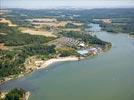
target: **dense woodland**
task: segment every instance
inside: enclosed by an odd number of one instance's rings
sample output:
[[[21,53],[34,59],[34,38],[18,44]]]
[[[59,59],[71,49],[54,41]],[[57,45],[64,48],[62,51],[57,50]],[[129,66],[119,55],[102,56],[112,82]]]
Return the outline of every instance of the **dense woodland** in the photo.
[[[25,60],[29,57],[31,56],[38,55],[45,55],[43,56],[48,57],[50,54],[55,53],[55,47],[54,45],[48,46],[45,43],[54,39],[55,38],[48,37],[31,35],[26,33],[21,33],[18,29],[17,27],[9,27],[8,25],[4,24],[0,24],[1,28],[0,32],[5,34],[0,34],[0,43],[4,43],[5,46],[7,46],[8,50],[0,50],[0,78],[5,77],[11,75],[18,74],[24,71],[25,70],[24,65]],[[9,48],[13,46],[16,48],[12,49],[11,49]]]
[[[49,55],[53,54],[57,51],[55,51],[55,47],[54,45],[50,46],[38,44],[34,45],[28,46],[26,46],[21,49],[16,50],[12,51],[4,50],[0,50],[0,78],[5,77],[11,75],[18,74],[24,71],[25,71],[24,64],[24,63],[26,59],[27,58],[31,56],[38,55],[44,55],[45,57],[49,57]]]

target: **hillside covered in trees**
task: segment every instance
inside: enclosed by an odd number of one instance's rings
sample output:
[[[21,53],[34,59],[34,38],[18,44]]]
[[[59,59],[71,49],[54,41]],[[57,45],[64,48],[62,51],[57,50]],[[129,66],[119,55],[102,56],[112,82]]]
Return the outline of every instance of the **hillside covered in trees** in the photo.
[[[4,24],[0,24],[1,29],[0,32],[5,34],[0,34],[0,43],[5,45],[3,46],[7,48],[8,49],[3,50],[3,48],[1,48],[0,53],[0,80],[3,77],[9,76],[10,75],[19,74],[24,71],[25,71],[24,64],[25,61],[28,57],[36,55],[46,55],[47,58],[50,54],[55,53],[55,46],[48,46],[44,43],[46,43],[54,39],[54,38],[42,36],[35,35],[31,35],[26,33],[21,33],[18,29],[17,27],[9,27],[8,25]]]

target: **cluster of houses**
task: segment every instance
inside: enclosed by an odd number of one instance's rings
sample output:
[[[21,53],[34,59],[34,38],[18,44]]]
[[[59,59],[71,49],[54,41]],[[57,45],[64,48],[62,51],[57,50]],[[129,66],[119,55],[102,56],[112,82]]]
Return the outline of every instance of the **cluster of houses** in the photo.
[[[64,40],[67,42],[66,45],[72,47],[80,47],[78,48],[82,47],[85,47],[85,43],[82,41],[80,41],[76,39],[71,38],[63,37],[63,41]]]
[[[63,37],[59,38],[53,41],[49,42],[49,44],[53,44],[59,47],[66,46],[71,47],[84,48],[86,46],[84,42],[82,41],[80,41],[76,39],[66,37]]]
[[[77,53],[78,53],[83,56],[91,55],[95,55],[102,51],[102,48],[98,46],[88,46],[82,41],[75,39],[66,37],[62,37],[60,38],[59,38],[53,41],[49,42],[49,45],[53,45],[52,44],[57,46],[58,47],[68,46],[69,47],[73,47],[77,48]]]

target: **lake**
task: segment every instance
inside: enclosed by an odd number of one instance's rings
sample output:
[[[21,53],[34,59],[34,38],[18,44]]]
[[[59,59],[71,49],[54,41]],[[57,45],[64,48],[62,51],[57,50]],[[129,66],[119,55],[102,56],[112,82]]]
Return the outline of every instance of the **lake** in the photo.
[[[27,75],[25,77],[10,81],[0,86],[0,90],[5,90],[10,89],[16,87],[21,87],[31,92],[30,100],[134,100],[134,44],[134,39],[129,37],[127,34],[114,34],[105,32],[100,30],[98,32],[99,26],[100,25],[92,24],[93,28],[92,29],[94,32],[96,28],[97,30],[96,35],[103,40],[107,41],[112,43],[112,48],[108,51],[100,54],[94,57],[90,57],[84,60],[78,61],[57,63],[50,66],[46,69],[43,69]]]

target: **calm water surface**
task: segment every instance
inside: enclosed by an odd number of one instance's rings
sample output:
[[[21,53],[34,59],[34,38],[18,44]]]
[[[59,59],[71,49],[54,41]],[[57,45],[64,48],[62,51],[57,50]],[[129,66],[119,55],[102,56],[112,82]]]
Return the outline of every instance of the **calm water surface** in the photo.
[[[47,68],[47,70],[45,69],[38,71],[37,71],[22,78],[10,81],[0,87],[1,90],[12,89],[10,88],[17,87],[21,87],[31,91],[31,93],[30,100],[134,100],[134,39],[128,37],[128,35],[124,34],[111,34],[106,32],[100,31],[99,33],[97,29],[97,36],[102,39],[106,41],[112,42],[112,48],[108,52],[102,53],[95,57],[89,58],[81,61],[69,62],[65,62],[54,64]],[[99,28],[99,26],[97,25],[93,25],[94,30]]]

